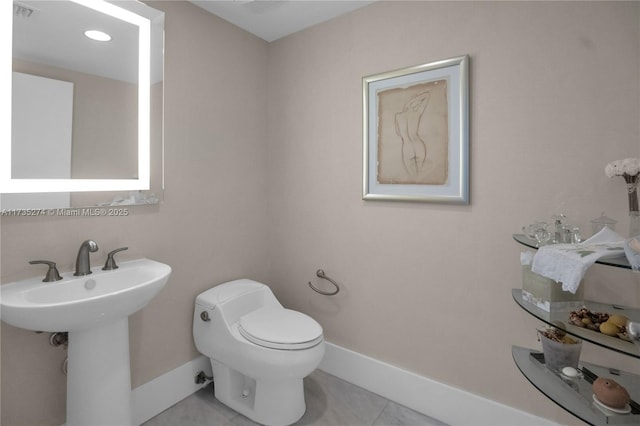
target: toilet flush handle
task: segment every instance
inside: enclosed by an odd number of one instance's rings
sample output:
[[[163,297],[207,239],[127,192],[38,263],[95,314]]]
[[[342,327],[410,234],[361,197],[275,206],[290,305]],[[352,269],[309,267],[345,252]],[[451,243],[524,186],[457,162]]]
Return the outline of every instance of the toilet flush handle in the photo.
[[[210,319],[209,315],[207,311],[202,311],[200,315],[201,320],[206,322],[210,321]]]

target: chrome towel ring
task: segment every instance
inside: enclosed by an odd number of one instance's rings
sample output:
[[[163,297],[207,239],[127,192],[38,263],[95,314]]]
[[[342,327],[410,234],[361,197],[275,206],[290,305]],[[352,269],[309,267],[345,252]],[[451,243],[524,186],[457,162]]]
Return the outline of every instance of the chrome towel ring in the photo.
[[[309,281],[308,284],[311,288],[313,290],[320,294],[330,296],[336,295],[340,290],[339,286],[334,280],[329,277],[325,275],[324,271],[321,269],[316,270],[316,275],[320,278],[328,280],[328,281],[336,287],[335,291],[328,292],[326,291],[321,290],[317,288]]]

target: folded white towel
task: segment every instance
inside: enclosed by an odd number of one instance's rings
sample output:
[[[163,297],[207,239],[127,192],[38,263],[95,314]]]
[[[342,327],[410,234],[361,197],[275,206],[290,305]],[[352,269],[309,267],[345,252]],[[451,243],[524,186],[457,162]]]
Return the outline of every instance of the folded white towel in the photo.
[[[546,277],[562,283],[563,290],[575,293],[587,269],[600,258],[620,255],[624,254],[624,238],[606,226],[592,237],[580,244],[555,244],[541,247],[535,255],[532,264],[532,271]]]

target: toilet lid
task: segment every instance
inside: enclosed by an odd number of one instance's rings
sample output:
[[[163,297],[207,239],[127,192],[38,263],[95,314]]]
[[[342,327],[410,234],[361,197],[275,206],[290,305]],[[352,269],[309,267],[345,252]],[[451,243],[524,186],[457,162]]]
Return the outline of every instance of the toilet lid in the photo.
[[[254,344],[275,349],[304,349],[312,347],[321,342],[323,338],[323,331],[321,326],[309,316],[296,311],[280,308],[262,308],[240,318],[238,329],[242,336]]]

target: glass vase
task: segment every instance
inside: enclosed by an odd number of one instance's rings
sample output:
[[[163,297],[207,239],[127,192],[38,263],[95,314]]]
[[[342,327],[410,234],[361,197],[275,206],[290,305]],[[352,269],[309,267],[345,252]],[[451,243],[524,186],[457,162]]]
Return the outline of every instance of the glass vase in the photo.
[[[629,214],[629,232],[628,237],[631,238],[640,235],[640,212],[638,211],[630,211]]]

